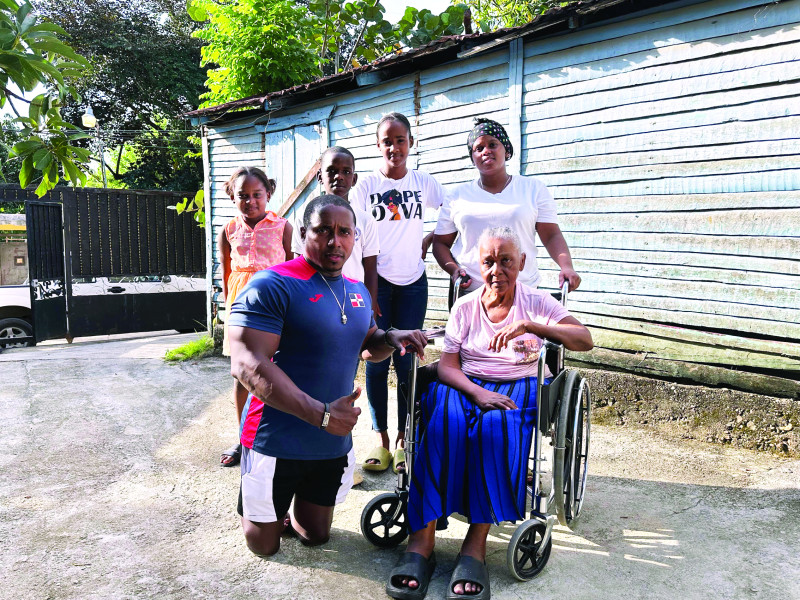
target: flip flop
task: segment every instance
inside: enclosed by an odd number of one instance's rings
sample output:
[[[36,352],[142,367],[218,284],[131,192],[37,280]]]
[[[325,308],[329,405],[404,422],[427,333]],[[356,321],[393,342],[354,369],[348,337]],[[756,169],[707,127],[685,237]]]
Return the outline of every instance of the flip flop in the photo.
[[[399,556],[396,564],[385,587],[386,592],[390,597],[400,600],[417,600],[425,597],[431,577],[435,569],[436,561],[434,553],[427,559],[420,554],[413,552],[405,552]],[[395,579],[404,577],[413,578],[419,582],[419,587],[414,589],[403,586],[398,586],[393,583]]]
[[[388,469],[392,460],[392,455],[389,450],[381,446],[376,446],[370,453],[362,465],[362,469],[369,471],[384,471]],[[366,463],[370,460],[375,460],[379,462],[375,464]]]
[[[405,470],[405,466],[406,458],[405,453],[403,448],[396,448],[393,457],[393,464],[392,469],[394,473],[399,473],[400,471],[397,467],[398,464],[403,464],[403,470]]]
[[[220,467],[232,467],[237,465],[240,463],[241,455],[241,444],[237,443],[232,446],[226,450],[222,453],[221,457],[229,456],[233,458],[231,461],[226,463],[220,462]]]
[[[489,575],[485,563],[478,560],[472,557],[459,554],[458,560],[454,570],[448,587],[447,600],[488,600],[491,596]],[[457,583],[468,583],[476,583],[482,587],[481,592],[477,593],[471,593],[457,594],[452,590]]]

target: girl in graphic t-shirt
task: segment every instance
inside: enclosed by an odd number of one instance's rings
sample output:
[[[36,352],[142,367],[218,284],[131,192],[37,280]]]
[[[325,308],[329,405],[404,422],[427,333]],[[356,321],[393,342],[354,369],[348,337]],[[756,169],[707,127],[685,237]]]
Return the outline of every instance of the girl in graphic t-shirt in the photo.
[[[383,158],[383,167],[360,179],[350,195],[352,204],[372,213],[376,221],[381,252],[378,257],[378,296],[376,306],[376,320],[379,328],[418,329],[422,327],[427,305],[427,280],[423,261],[432,237],[423,233],[425,207],[439,209],[445,196],[444,188],[429,174],[407,168],[406,163],[409,151],[414,142],[409,121],[403,114],[389,113],[379,121],[377,129],[377,146]],[[401,357],[396,351],[392,358],[398,381],[397,405],[398,421],[394,456],[390,452],[387,418],[389,358],[379,363],[368,363],[366,370],[366,388],[374,429],[378,437],[378,443],[364,463],[365,470],[381,471],[387,469],[393,459],[395,472],[405,469],[405,458],[403,441],[407,410],[406,400],[401,390],[406,388],[411,361],[410,353]]]
[[[254,167],[238,167],[223,187],[225,193],[229,196],[239,212],[219,233],[217,244],[221,257],[223,296],[228,312],[238,293],[256,272],[284,262],[291,249],[292,227],[286,220],[266,208],[276,185],[261,169]],[[238,425],[248,394],[247,390],[238,380],[234,380],[234,396]],[[229,467],[240,463],[241,445],[237,443],[223,453],[220,460],[222,466]],[[223,354],[229,357],[228,332],[226,321],[223,342]]]

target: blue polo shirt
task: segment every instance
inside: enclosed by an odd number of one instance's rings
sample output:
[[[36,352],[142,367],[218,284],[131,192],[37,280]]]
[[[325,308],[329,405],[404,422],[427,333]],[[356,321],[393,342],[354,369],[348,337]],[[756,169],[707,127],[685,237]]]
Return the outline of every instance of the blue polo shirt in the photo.
[[[229,326],[241,326],[268,332],[282,336],[273,360],[300,390],[320,401],[330,402],[352,393],[354,377],[363,343],[369,330],[374,324],[369,293],[363,283],[342,277],[324,279],[302,256],[256,274],[237,296],[228,319]],[[242,444],[260,453],[280,458],[301,459],[329,459],[346,455],[352,447],[352,436],[335,436],[294,416],[271,407],[251,395],[245,408],[241,439]],[[340,305],[344,296],[346,324],[342,323]]]

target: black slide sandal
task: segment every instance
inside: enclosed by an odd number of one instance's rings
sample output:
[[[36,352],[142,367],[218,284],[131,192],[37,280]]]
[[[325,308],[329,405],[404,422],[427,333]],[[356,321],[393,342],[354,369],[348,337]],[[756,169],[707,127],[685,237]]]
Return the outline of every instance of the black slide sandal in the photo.
[[[391,597],[400,600],[415,600],[424,598],[427,592],[429,581],[435,569],[436,561],[434,552],[427,560],[424,556],[414,552],[404,552],[399,558],[391,573],[389,580],[386,585],[386,593]],[[413,578],[419,582],[419,587],[415,589],[404,586],[396,586],[392,581],[404,577]]]
[[[232,467],[237,465],[240,463],[242,448],[240,442],[232,446],[226,450],[221,454],[221,457],[229,456],[233,458],[231,461],[227,463],[220,462],[220,467]]]
[[[459,555],[458,561],[452,575],[448,589],[447,600],[488,600],[491,596],[489,575],[485,563],[469,556]],[[471,593],[457,594],[453,591],[453,587],[459,582],[464,583],[475,583],[482,587],[481,591],[477,593]]]

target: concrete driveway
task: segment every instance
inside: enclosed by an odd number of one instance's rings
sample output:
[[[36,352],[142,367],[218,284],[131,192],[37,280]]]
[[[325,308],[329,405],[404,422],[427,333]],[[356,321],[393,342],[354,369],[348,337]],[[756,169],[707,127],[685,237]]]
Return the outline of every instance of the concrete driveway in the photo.
[[[230,598],[385,599],[383,585],[399,550],[375,549],[361,537],[358,522],[363,505],[378,492],[394,487],[391,475],[368,476],[336,512],[331,543],[311,550],[288,538],[274,560],[257,559],[246,550],[235,508],[238,485],[238,470],[217,467],[218,453],[234,439],[227,362],[219,357],[175,366],[162,362],[164,351],[191,339],[192,335],[148,335],[114,341],[53,345],[6,351],[0,357],[0,599]],[[590,478],[584,515],[575,532],[558,528],[550,561],[540,578],[522,584],[513,580],[505,566],[506,541],[514,531],[513,524],[494,528],[488,558],[494,598],[624,599],[800,598],[800,461],[662,437],[644,429],[594,428]],[[438,537],[439,564],[427,598],[443,598],[465,525],[451,519],[451,527]],[[365,398],[358,402],[365,410],[354,434],[358,456],[364,456],[372,444]]]

